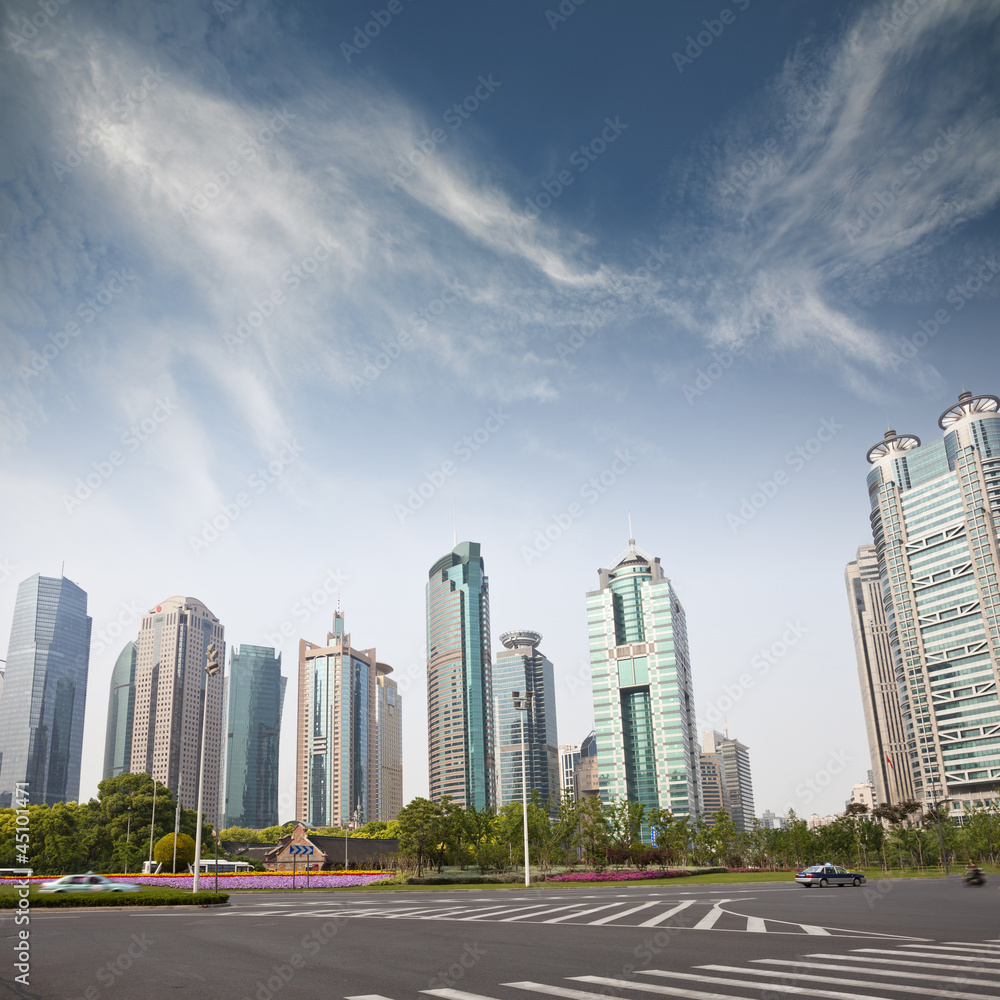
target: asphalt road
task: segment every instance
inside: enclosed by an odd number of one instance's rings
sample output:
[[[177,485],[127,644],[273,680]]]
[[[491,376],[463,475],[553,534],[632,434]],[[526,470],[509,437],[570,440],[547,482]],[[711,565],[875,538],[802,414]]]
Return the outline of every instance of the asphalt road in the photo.
[[[30,921],[30,986],[15,983],[13,939],[20,929],[9,915],[0,920],[0,994],[57,1000],[160,1000],[167,997],[221,1000],[289,1000],[295,998],[370,1000],[531,1000],[545,995],[580,1000],[611,994],[629,1000],[647,1000],[651,996],[769,1000],[790,995],[836,998],[1000,997],[1000,892],[994,879],[983,888],[966,888],[954,877],[947,880],[878,880],[860,888],[803,889],[787,882],[693,887],[586,887],[434,892],[280,893],[234,895],[231,907],[216,909],[34,910]]]

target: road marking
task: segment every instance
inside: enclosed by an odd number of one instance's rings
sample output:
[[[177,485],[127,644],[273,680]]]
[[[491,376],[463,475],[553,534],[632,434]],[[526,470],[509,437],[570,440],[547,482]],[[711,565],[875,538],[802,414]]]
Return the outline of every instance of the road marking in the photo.
[[[565,914],[562,916],[540,921],[543,923],[549,924],[584,916],[607,909],[614,906],[620,906],[620,903],[614,902],[615,903],[606,904],[588,909],[575,913]]]
[[[757,933],[766,933],[767,930],[764,919],[758,917],[748,916],[747,918],[747,931]]]
[[[565,998],[569,1000],[607,1000],[607,994],[589,992],[528,982],[501,984],[506,986],[534,991]],[[664,994],[699,1000],[746,1000],[731,994],[722,994],[711,992],[694,991],[685,989],[662,986],[656,991]],[[630,982],[626,985],[631,989],[639,989],[638,984]],[[881,1000],[881,998],[872,998],[872,1000]]]
[[[427,994],[444,998],[444,1000],[495,1000],[495,998],[487,997],[475,993],[445,988],[440,989],[431,989],[419,991]]]
[[[949,954],[943,954],[932,952],[908,951],[903,954],[927,958],[948,958],[955,961],[976,962],[984,962],[994,964],[1000,964],[1000,958],[988,958],[980,956],[968,956]],[[854,951],[866,953],[891,954],[900,954],[889,949],[861,948]],[[934,947],[931,945],[902,945],[903,948]]]
[[[820,936],[831,936],[828,930],[820,926],[801,924],[802,929],[809,935]]]
[[[840,972],[849,971],[884,977],[915,979],[923,981],[932,980],[963,985],[989,985],[993,982],[1000,983],[1000,980],[966,979],[937,975],[924,971],[918,973],[887,969],[868,965],[851,965],[847,966],[831,964],[809,962],[809,968],[824,971],[835,971]],[[773,959],[753,959],[753,963],[786,966],[801,966],[801,961]],[[956,971],[969,972],[963,967],[956,967]],[[705,966],[705,968],[724,968],[717,966]],[[852,956],[843,956],[849,962]]]
[[[681,903],[671,909],[660,914],[648,920],[638,924],[639,927],[646,927],[657,926],[675,914],[693,905],[696,900],[689,900]]]
[[[894,957],[891,962],[896,965],[900,965],[910,967],[939,969],[953,971],[962,971],[966,972],[971,971],[968,966],[912,961],[908,961]],[[835,959],[850,961],[854,960],[852,956],[847,956],[836,954],[818,954],[806,956],[812,958]],[[868,949],[854,949],[857,951],[864,951]],[[906,953],[911,955],[915,953]]]
[[[659,901],[651,901],[631,908],[619,913],[609,915],[590,922],[590,925],[602,925],[608,923],[613,920],[625,917],[640,911],[659,904]]]
[[[497,908],[492,908],[481,911],[475,916],[467,917],[461,919],[472,920],[481,918],[489,915],[491,919],[502,914],[514,913],[518,911],[528,911],[547,910],[551,908],[549,903],[544,902],[542,903],[524,904],[512,907],[508,906]],[[532,915],[530,913],[523,913],[522,916]],[[503,919],[519,919],[518,917]]]
[[[542,916],[548,913],[554,913],[559,911],[579,907],[579,902],[557,907],[550,907],[546,904],[546,908],[540,912],[532,913],[527,913],[516,916],[503,918],[500,922],[511,922],[522,919],[527,919]]]
[[[837,991],[814,989],[784,984],[767,983],[768,991],[829,998],[829,1000],[861,1000],[862,995]],[[750,985],[744,981],[719,977],[700,976],[696,974],[657,970],[636,970],[641,974],[688,980],[716,985],[734,986],[745,989]],[[695,997],[719,996],[717,994],[706,994],[698,992],[684,993],[675,988],[635,983],[617,980],[607,980],[596,977],[586,977],[588,981],[600,982],[606,985],[616,985],[635,990]],[[863,994],[863,1000],[891,1000],[891,998],[867,994]],[[978,1000],[984,1000],[981,994]]]
[[[902,984],[883,984],[893,991],[909,993],[925,996],[952,998],[956,1000],[983,1000],[983,993],[967,993],[950,989],[946,990],[933,989],[925,985],[913,986]],[[780,978],[847,986],[869,986],[864,980],[798,973],[784,972]],[[749,975],[762,976],[772,975],[771,971],[739,967],[706,965],[697,967],[705,970],[737,973],[743,976]],[[957,981],[949,978],[946,982],[956,985],[969,985],[968,981]],[[978,985],[989,985],[980,981]],[[724,982],[738,982],[731,979]],[[771,989],[777,988],[768,984]]]
[[[692,929],[697,930],[706,930],[711,929],[724,913],[721,907],[721,904],[732,900],[727,899],[721,899],[716,902],[714,906]]]

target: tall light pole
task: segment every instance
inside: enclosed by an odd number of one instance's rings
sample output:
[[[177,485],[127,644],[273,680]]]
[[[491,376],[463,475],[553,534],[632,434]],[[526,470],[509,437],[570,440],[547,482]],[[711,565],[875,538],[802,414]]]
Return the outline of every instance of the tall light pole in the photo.
[[[527,790],[526,767],[527,746],[525,738],[526,721],[531,709],[533,692],[527,691],[522,695],[520,691],[512,692],[513,706],[521,714],[521,750],[522,794],[525,874],[525,886],[530,887],[529,844],[527,803]]]
[[[154,831],[157,783],[155,778],[153,778],[153,797],[151,821],[150,836],[149,855],[148,864],[149,870],[148,874],[152,874],[153,848]]]
[[[220,672],[219,656],[217,646],[213,641],[208,647],[206,653],[206,675],[205,692],[203,704],[203,722],[201,739],[200,762],[196,824],[195,853],[195,862],[193,882],[193,893],[198,893],[199,886],[203,791],[205,764],[205,743],[207,724],[207,704],[209,696],[209,680]]]

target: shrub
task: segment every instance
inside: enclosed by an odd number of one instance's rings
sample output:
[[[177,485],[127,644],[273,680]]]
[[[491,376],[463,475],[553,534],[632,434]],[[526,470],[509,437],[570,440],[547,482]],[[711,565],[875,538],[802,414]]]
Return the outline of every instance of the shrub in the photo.
[[[141,906],[203,905],[228,903],[229,893],[200,892],[196,895],[190,892],[168,890],[151,893],[86,892],[32,895],[31,908]],[[0,909],[17,907],[19,899],[15,896],[0,896]]]

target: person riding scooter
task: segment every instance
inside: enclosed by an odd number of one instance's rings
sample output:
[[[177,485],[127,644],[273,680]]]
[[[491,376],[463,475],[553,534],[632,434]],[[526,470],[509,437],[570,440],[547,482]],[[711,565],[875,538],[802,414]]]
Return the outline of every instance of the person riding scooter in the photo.
[[[966,885],[982,885],[985,881],[985,876],[983,872],[974,861],[970,860],[968,866],[964,875],[963,880]]]

